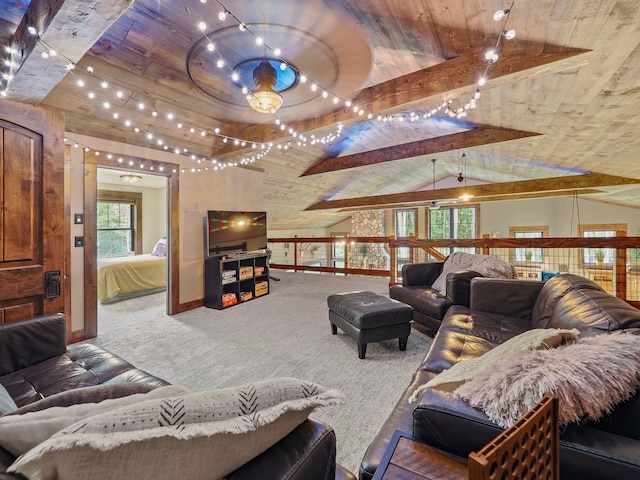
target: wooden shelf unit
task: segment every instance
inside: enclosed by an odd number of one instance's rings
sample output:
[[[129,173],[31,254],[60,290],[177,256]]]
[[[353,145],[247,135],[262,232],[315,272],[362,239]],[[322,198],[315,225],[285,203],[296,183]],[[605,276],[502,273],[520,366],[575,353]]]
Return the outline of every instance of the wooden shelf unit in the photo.
[[[260,297],[269,293],[269,277],[268,254],[253,254],[213,257],[205,258],[204,275],[204,299],[205,307],[219,309],[219,310]],[[223,302],[223,296],[229,294],[235,294],[235,303]],[[243,299],[241,294],[250,295],[250,298]],[[263,270],[256,276],[256,267]]]

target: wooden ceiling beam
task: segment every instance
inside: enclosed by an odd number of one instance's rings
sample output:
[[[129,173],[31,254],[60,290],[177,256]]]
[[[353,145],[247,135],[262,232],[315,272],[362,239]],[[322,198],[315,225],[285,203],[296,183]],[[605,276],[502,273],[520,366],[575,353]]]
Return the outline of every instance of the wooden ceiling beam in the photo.
[[[448,98],[455,98],[468,93],[470,97],[477,88],[478,72],[485,68],[486,62],[479,51],[466,55],[460,56],[435,65],[364,89],[353,99],[353,104],[374,112],[384,114],[392,114],[428,104],[437,104]],[[523,55],[513,53],[505,55],[488,69],[489,80],[482,90],[510,85],[526,79],[531,79],[579,67],[588,63],[591,51],[585,49],[562,53],[552,52]],[[352,109],[345,107],[313,118],[288,124],[296,131],[306,133],[326,129],[339,123],[348,124],[360,123],[367,120],[367,116],[355,116]],[[258,142],[289,138],[289,134],[282,131],[270,124],[251,125],[238,134],[240,138],[250,138]],[[229,153],[226,148],[219,153]]]
[[[133,4],[133,0],[111,0],[107,2],[100,0],[33,0],[27,9],[23,18],[10,40],[10,46],[13,47],[12,60],[14,64],[14,77],[8,88],[9,95],[12,100],[36,104],[41,102],[49,93],[68,73],[64,65],[70,62],[77,63],[108,28]],[[65,60],[60,59],[56,61],[45,59],[41,54],[50,48],[60,52],[64,52]],[[37,29],[38,35],[32,35],[27,30],[32,26]],[[39,37],[45,46],[37,42]]]
[[[520,181],[486,184],[470,186],[373,196],[345,199],[320,201],[306,208],[306,211],[360,207],[380,206],[452,199],[456,199],[464,194],[473,195],[473,199],[487,197],[496,197],[503,199],[516,195],[556,191],[567,191],[588,188],[634,184],[640,184],[640,179],[636,179],[595,173],[588,174]]]
[[[567,191],[556,191],[533,193],[525,194],[509,195],[507,200],[537,199],[547,197],[570,196],[576,194],[582,196],[603,193],[603,190],[595,189],[579,189]],[[390,205],[377,205],[365,207],[351,207],[338,210],[340,213],[357,212],[366,210],[387,209],[399,209],[406,208],[407,204],[394,204]],[[474,197],[468,204],[485,203],[495,201],[505,201],[505,197]],[[455,201],[438,203],[439,206],[446,207],[455,206],[459,204]],[[410,207],[425,206],[429,206],[432,202],[413,203]]]
[[[307,176],[376,164],[454,150],[521,139],[541,135],[537,133],[495,127],[479,126],[467,131],[441,136],[383,148],[376,150],[338,157],[324,159],[307,169],[301,176]]]

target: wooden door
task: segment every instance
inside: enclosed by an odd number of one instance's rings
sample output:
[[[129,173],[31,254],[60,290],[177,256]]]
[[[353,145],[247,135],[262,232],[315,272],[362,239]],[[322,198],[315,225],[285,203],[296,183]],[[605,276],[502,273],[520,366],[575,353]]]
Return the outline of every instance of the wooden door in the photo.
[[[40,314],[64,311],[65,259],[64,190],[64,115],[26,105],[3,100],[0,103],[0,323],[5,323]]]

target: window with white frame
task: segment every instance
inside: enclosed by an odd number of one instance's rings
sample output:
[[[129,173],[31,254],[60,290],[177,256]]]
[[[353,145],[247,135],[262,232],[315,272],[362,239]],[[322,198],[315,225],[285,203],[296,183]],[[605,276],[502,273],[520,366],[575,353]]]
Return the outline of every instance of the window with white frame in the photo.
[[[415,209],[394,210],[394,229],[396,238],[407,238],[411,236],[416,236],[417,232],[417,210]],[[396,254],[398,263],[405,262],[410,260],[410,247],[400,247],[396,249]]]
[[[513,249],[511,261],[513,263],[523,263],[540,264],[544,263],[544,250],[541,248],[533,248],[527,247],[525,248],[517,248]],[[509,236],[512,238],[540,238],[549,237],[549,226],[518,226],[509,228]]]
[[[599,238],[616,237],[620,231],[621,235],[625,236],[627,231],[627,224],[585,224],[578,226],[578,232],[579,236],[587,238]],[[615,248],[583,248],[582,262],[586,266],[605,266],[612,267],[615,262]]]

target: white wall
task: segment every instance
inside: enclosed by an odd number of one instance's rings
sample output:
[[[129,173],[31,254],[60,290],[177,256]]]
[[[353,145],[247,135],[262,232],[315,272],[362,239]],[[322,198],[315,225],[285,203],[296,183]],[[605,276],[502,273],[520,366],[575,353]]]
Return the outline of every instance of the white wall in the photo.
[[[254,170],[236,168],[228,168],[223,170],[180,175],[180,204],[181,208],[180,235],[180,303],[201,299],[204,295],[203,265],[204,261],[204,219],[208,210],[264,211],[262,173]]]
[[[552,197],[541,199],[517,200],[482,203],[480,209],[480,232],[491,234],[499,231],[499,237],[504,238],[509,236],[509,226],[529,226],[548,225],[550,237],[558,237],[577,236],[577,224],[595,224],[626,223],[628,236],[632,236],[640,232],[640,210],[635,208],[622,207],[579,198],[576,206],[572,197]]]
[[[336,232],[351,232],[352,225],[351,218],[352,217],[350,217],[345,220],[335,224],[331,226],[327,229],[330,233],[329,234]]]

